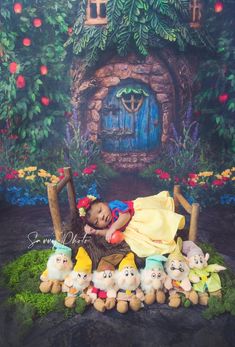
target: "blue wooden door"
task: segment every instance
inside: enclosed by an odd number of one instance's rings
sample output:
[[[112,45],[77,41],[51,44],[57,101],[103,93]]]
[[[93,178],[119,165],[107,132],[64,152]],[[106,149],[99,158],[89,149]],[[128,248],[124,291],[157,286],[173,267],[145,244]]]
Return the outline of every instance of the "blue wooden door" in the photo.
[[[157,149],[160,144],[161,126],[159,116],[159,111],[157,103],[153,93],[146,85],[133,81],[126,82],[118,85],[118,86],[111,88],[108,94],[104,100],[101,112],[101,128],[102,150],[109,152],[123,152],[146,151]],[[120,98],[120,94],[124,89],[124,92]],[[137,95],[131,91],[137,91]],[[127,89],[129,93],[124,93]],[[134,100],[131,105],[131,100]],[[141,102],[137,103],[139,99]]]

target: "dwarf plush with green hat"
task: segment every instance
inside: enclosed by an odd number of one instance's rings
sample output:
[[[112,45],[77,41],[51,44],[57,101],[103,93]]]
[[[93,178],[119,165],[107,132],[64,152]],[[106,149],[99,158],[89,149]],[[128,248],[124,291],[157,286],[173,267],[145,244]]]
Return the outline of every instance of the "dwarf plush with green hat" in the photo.
[[[114,254],[104,257],[102,257],[99,263],[97,268],[94,272],[92,277],[93,287],[89,289],[87,293],[88,293],[92,301],[93,305],[96,310],[100,312],[104,312],[105,310],[109,310],[115,307],[116,303],[116,298],[117,290],[115,282],[115,267],[119,264],[123,257],[123,254]]]
[[[129,306],[132,311],[137,311],[143,306],[142,302],[144,299],[144,294],[140,288],[140,274],[136,266],[133,253],[128,253],[122,261],[120,262],[118,270],[116,272],[116,283],[118,287],[117,302],[117,311],[121,313],[127,313]]]
[[[75,307],[77,298],[80,297],[85,300],[87,304],[91,304],[91,300],[89,296],[86,292],[90,285],[92,278],[92,261],[90,257],[84,248],[80,247],[78,250],[76,257],[76,263],[74,267],[72,272],[67,276],[64,282],[64,285],[68,294],[65,300],[65,306],[69,308]]]
[[[145,296],[144,302],[148,305],[152,304],[156,301],[161,304],[165,303],[164,283],[166,278],[166,274],[164,270],[163,263],[167,262],[167,258],[161,255],[154,255],[146,258],[146,263],[145,268],[141,270],[141,287],[144,292]]]
[[[61,292],[64,279],[66,278],[71,271],[73,266],[72,262],[71,257],[72,252],[70,248],[58,242],[59,241],[52,241],[54,253],[50,256],[47,263],[47,267],[40,277],[41,283],[39,288],[42,293],[50,293],[57,294]]]
[[[178,237],[175,250],[168,257],[165,268],[167,273],[167,277],[164,284],[165,288],[169,291],[169,306],[176,308],[180,306],[181,302],[181,297],[185,296],[189,303],[196,304],[198,303],[198,297],[197,293],[193,290],[189,279],[189,275],[190,269],[186,259],[181,252],[182,248],[182,239]]]

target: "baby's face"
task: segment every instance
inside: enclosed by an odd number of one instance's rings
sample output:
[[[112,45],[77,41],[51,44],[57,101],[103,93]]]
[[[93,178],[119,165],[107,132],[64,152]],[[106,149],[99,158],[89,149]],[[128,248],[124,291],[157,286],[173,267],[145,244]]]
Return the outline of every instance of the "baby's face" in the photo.
[[[98,228],[103,229],[107,227],[110,223],[112,220],[112,216],[111,211],[107,203],[99,202],[99,203],[92,205],[88,215],[87,217],[88,223],[92,225],[94,228]]]

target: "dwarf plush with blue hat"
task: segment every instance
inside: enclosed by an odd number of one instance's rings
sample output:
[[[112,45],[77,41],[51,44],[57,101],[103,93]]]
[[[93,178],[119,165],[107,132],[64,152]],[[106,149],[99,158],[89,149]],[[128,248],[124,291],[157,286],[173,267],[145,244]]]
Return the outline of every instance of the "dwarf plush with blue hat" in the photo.
[[[50,293],[57,294],[61,292],[63,283],[65,279],[70,273],[72,270],[73,264],[71,258],[72,253],[72,249],[58,242],[59,241],[52,241],[54,253],[50,256],[47,263],[47,267],[40,277],[41,283],[39,288],[42,293]]]
[[[145,268],[141,270],[141,287],[144,292],[145,296],[144,302],[148,305],[152,304],[156,301],[161,304],[165,303],[164,283],[166,276],[164,269],[163,263],[167,261],[167,258],[161,255],[154,255],[146,258],[146,263]]]

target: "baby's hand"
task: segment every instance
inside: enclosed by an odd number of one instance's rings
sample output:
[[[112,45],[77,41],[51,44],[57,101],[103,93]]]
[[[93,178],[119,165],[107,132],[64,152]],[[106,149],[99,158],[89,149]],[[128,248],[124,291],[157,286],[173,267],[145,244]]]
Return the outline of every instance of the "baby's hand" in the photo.
[[[91,235],[91,234],[95,234],[96,233],[96,229],[95,229],[90,226],[86,224],[84,228],[85,233]]]
[[[107,242],[110,243],[111,239],[112,236],[115,231],[116,230],[114,230],[111,228],[107,230],[105,237]]]

